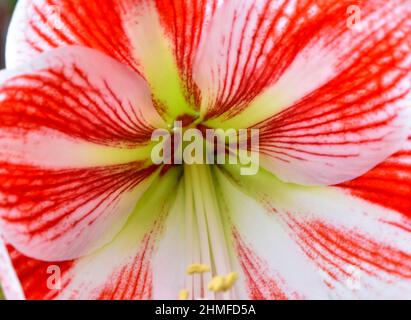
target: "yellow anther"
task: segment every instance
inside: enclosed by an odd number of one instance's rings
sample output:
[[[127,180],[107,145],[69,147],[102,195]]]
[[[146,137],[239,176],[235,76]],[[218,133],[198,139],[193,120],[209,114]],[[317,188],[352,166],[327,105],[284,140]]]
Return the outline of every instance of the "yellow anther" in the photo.
[[[189,266],[188,265],[187,272],[190,276],[191,275],[198,273],[204,273],[212,271],[210,270],[212,269],[208,266],[203,264],[193,264]]]
[[[211,291],[216,292],[225,291],[225,278],[221,276],[215,276],[211,281],[208,286],[208,289]]]
[[[227,290],[231,289],[237,280],[238,278],[238,273],[234,272],[232,272],[226,276],[225,281],[226,286]]]
[[[238,278],[238,274],[234,272],[233,272],[225,276],[217,276],[212,279],[208,286],[208,290],[215,292],[227,291],[231,289],[235,283]]]
[[[189,293],[187,289],[182,289],[181,291],[180,289],[179,296],[179,300],[188,300],[189,298]]]

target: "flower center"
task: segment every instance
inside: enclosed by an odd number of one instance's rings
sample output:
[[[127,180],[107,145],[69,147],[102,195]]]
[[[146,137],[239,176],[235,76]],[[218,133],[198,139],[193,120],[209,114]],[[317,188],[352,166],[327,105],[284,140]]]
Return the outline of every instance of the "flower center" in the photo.
[[[226,164],[239,165],[242,167],[241,174],[246,175],[256,175],[259,169],[259,131],[255,129],[219,129],[207,128],[201,124],[201,119],[187,115],[174,122],[170,127],[170,130],[160,129],[154,131],[152,135],[152,141],[156,142],[154,147],[152,148],[151,157],[153,163],[159,165],[165,164],[169,165],[194,164]]]

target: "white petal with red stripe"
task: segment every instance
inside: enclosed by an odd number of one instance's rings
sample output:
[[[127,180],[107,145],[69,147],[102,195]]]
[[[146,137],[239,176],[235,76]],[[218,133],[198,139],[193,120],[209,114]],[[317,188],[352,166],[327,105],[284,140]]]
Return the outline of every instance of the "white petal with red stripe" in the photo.
[[[242,299],[271,300],[278,300],[297,299],[309,297],[313,299],[327,299],[326,287],[322,282],[316,271],[315,267],[299,250],[298,246],[285,231],[280,219],[276,215],[269,213],[263,204],[265,199],[260,202],[248,196],[227,176],[227,172],[216,169],[216,176],[221,191],[220,195],[223,211],[223,215],[227,217],[226,231],[230,236],[232,249],[235,253],[233,261],[237,262],[233,269],[240,273],[240,286],[239,294]],[[250,188],[257,188],[253,184]],[[239,177],[235,176],[234,181]]]
[[[411,296],[411,235],[409,231],[409,219],[398,213],[349,194],[337,188],[301,187],[282,183],[266,172],[261,172],[258,177],[241,177],[236,169],[226,167],[219,175],[220,184],[226,192],[222,193],[233,224],[234,235],[239,254],[239,261],[243,266],[245,274],[249,273],[248,290],[251,297],[264,298],[340,298],[398,298],[403,299]],[[263,277],[257,272],[249,271],[264,269]]]
[[[77,47],[68,47],[46,53],[25,66],[13,71],[4,71],[1,75],[0,111],[1,123],[0,182],[1,229],[5,239],[23,253],[35,258],[46,260],[63,260],[75,258],[91,252],[111,240],[124,224],[142,192],[146,189],[155,170],[150,164],[148,144],[153,128],[165,125],[153,107],[148,87],[138,75],[114,60],[94,50]],[[96,67],[104,65],[104,70]]]
[[[202,93],[202,115],[211,127],[238,128],[254,128],[260,130],[260,150],[262,154],[262,164],[284,181],[310,185],[332,185],[355,178],[366,172],[400,149],[410,129],[411,73],[410,37],[411,33],[411,11],[408,1],[360,1],[362,31],[358,32],[348,26],[347,8],[353,3],[349,1],[267,1],[226,1],[214,17],[195,64],[195,78]]]
[[[22,289],[21,284],[18,278],[9,255],[9,253],[2,239],[0,237],[0,282],[2,286],[2,292],[6,294],[6,298],[16,300],[20,300],[24,299],[24,294]]]
[[[40,53],[53,49],[73,45],[80,45],[98,50],[128,65],[135,70],[138,70],[139,65],[132,53],[132,43],[126,35],[122,21],[122,15],[133,2],[128,0],[95,2],[91,1],[40,0],[20,0],[16,6],[8,35],[6,58],[8,69],[26,63]]]
[[[203,30],[216,9],[217,0],[180,0],[176,1],[146,0],[112,0],[100,2],[81,0],[74,2],[70,0],[21,0],[17,6],[8,36],[7,49],[7,66],[13,67],[21,64],[39,53],[55,48],[74,44],[93,48],[105,53],[129,66],[137,72],[143,74],[150,84],[155,100],[157,109],[168,119],[186,113],[196,115],[193,109],[198,103],[198,92],[192,80],[192,64]]]
[[[153,298],[154,261],[153,256],[157,249],[157,243],[161,236],[164,225],[175,197],[171,192],[177,185],[180,174],[179,170],[173,169],[163,175],[161,179],[157,179],[143,197],[135,209],[126,225],[116,237],[109,244],[92,254],[81,258],[65,261],[45,261],[33,259],[22,254],[10,245],[7,245],[7,255],[0,255],[0,268],[16,274],[17,282],[11,283],[11,277],[4,278],[4,284],[9,284],[4,288],[6,296],[10,298],[14,297],[13,291],[20,290],[26,299],[81,299],[140,300]],[[169,261],[170,264],[179,261]]]
[[[187,287],[186,278],[186,269],[188,265],[186,262],[186,258],[189,253],[187,250],[190,245],[185,236],[185,218],[186,214],[184,204],[184,191],[183,184],[179,182],[174,202],[165,221],[163,233],[157,250],[153,255],[152,265],[153,277],[153,294],[152,298],[155,300],[177,300],[179,291]],[[191,228],[195,228],[192,224]]]
[[[396,225],[406,230],[410,230],[406,219],[411,218],[411,135],[403,149],[398,152],[374,169],[359,178],[341,185],[340,186],[356,196],[389,209],[394,210],[404,215],[404,221]]]

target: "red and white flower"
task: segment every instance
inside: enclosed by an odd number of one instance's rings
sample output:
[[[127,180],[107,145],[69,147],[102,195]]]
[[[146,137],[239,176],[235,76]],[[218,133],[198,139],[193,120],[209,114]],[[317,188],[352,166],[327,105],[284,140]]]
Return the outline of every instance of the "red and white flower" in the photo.
[[[8,298],[47,299],[176,299],[180,289],[187,288],[190,298],[314,299],[319,298],[411,298],[411,142],[410,137],[411,87],[411,4],[409,0],[362,0],[354,1],[311,0],[19,0],[10,29],[7,47],[7,70],[0,72],[0,230],[3,241],[0,247],[0,278]],[[210,128],[259,128],[262,170],[255,176],[241,176],[237,165],[154,166],[150,159],[151,133],[158,128],[168,129],[175,119],[188,124],[195,122]],[[240,277],[230,291],[219,293],[204,290],[213,277],[235,271]],[[354,4],[361,8],[361,29],[357,30],[347,27],[347,8]],[[48,288],[49,266],[58,266],[61,271],[61,288]],[[193,276],[186,273],[187,266],[197,262],[211,267],[211,272]],[[50,21],[46,12],[59,12]]]

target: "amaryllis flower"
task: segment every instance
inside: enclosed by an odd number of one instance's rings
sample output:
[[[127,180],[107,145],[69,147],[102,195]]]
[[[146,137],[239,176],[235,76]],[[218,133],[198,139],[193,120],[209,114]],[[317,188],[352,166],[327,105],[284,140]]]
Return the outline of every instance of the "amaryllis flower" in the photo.
[[[411,298],[411,145],[410,136],[411,86],[411,3],[407,0],[316,0],[20,0],[8,33],[7,70],[0,73],[0,179],[1,281],[7,297],[34,299],[154,299],[199,298],[280,299],[351,298]],[[174,120],[182,121],[184,128],[259,129],[260,169],[256,175],[241,175],[240,165],[157,165],[151,160],[152,134],[155,129],[173,130]]]

